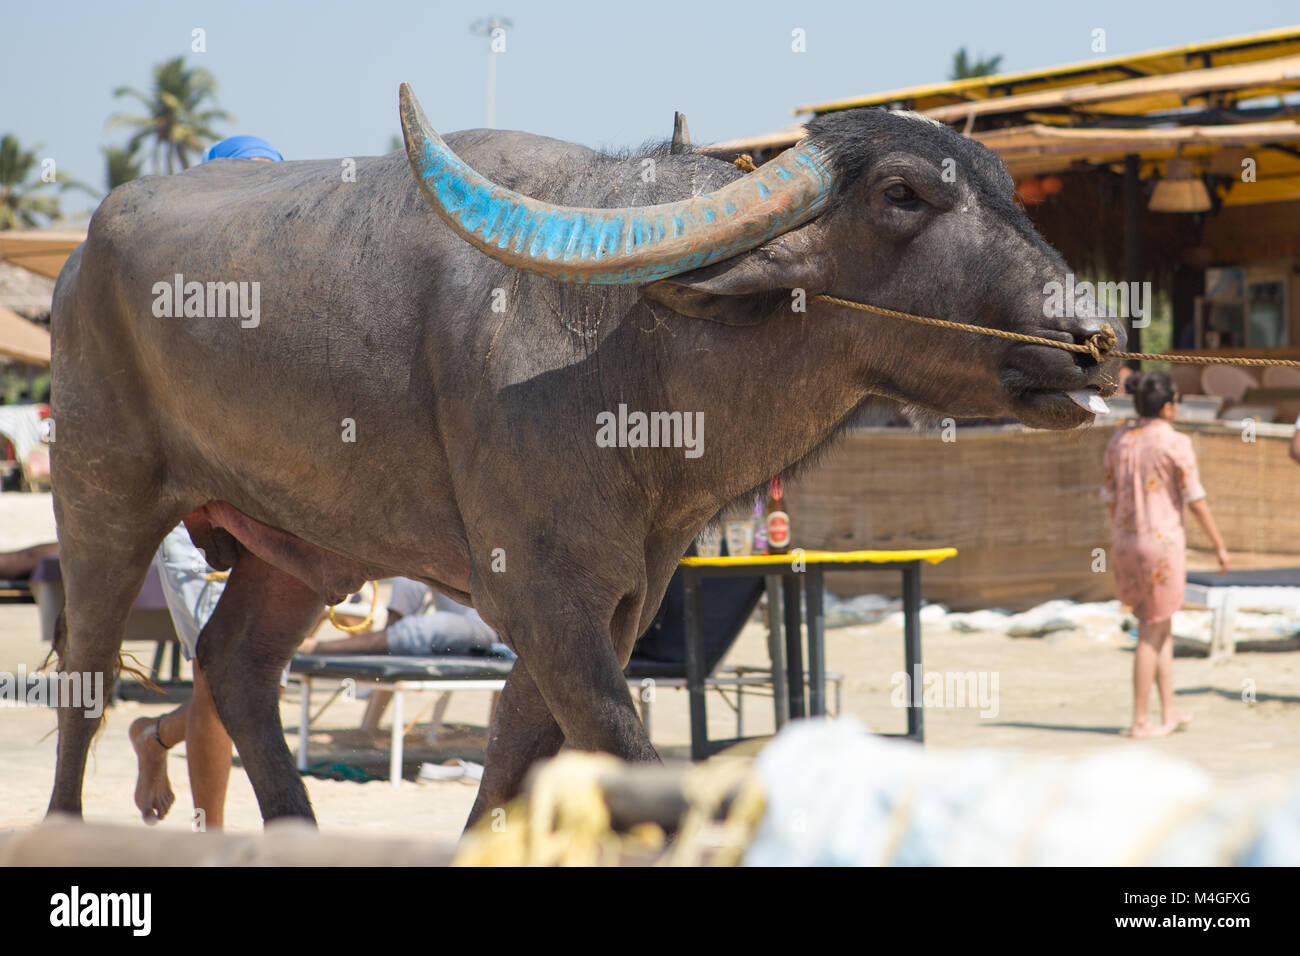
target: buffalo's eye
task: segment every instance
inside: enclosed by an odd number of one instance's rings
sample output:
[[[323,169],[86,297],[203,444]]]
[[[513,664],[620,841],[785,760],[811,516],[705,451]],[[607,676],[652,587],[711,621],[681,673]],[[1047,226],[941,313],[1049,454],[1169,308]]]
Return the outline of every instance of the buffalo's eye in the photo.
[[[918,196],[912,188],[904,183],[894,183],[884,190],[885,197],[894,205],[910,209],[918,203]]]

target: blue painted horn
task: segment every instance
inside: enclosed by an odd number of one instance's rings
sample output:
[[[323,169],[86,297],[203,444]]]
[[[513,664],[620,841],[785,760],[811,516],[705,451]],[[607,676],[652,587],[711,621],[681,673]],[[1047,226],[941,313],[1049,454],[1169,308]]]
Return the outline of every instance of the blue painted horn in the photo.
[[[757,170],[709,194],[657,205],[608,209],[559,206],[535,200],[491,182],[460,160],[430,126],[409,85],[401,84],[400,115],[408,158],[424,195],[435,211],[460,237],[497,261],[563,282],[599,284],[643,284],[682,273],[749,251],[817,216],[829,202],[834,180],[823,149],[804,139]]]

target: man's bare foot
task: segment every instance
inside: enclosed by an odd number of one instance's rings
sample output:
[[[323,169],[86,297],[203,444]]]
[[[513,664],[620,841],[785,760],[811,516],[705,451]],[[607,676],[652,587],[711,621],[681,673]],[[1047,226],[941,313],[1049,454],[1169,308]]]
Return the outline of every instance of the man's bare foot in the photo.
[[[1145,722],[1137,723],[1136,721],[1130,728],[1128,732],[1129,736],[1135,738],[1154,738],[1168,736],[1172,731],[1167,725],[1153,726]]]
[[[166,763],[167,751],[155,737],[157,718],[139,718],[132,723],[129,730],[129,736],[138,759],[138,775],[135,793],[135,804],[140,809],[144,822],[151,825],[157,824],[166,816],[175,799],[169,780]]]

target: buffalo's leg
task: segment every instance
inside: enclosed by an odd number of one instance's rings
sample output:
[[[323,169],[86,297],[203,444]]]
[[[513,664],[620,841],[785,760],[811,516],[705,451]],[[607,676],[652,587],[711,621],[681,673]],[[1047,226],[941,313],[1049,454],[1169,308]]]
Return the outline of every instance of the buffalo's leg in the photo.
[[[566,742],[575,749],[609,753],[624,760],[635,762],[657,762],[659,757],[638,714],[621,667],[610,643],[576,642],[569,655],[544,658],[542,664],[536,666],[533,677],[549,709],[562,729]]]
[[[469,820],[470,825],[517,794],[532,762],[555,754],[564,742],[575,749],[605,752],[629,761],[652,762],[659,758],[636,711],[621,665],[630,655],[635,636],[627,612],[615,613],[612,629],[609,614],[583,610],[570,604],[548,607],[541,601],[515,600],[513,607],[528,607],[532,614],[507,624],[505,629],[520,656],[493,719],[482,784]],[[559,583],[547,592],[552,596],[566,596],[570,589]],[[617,646],[611,632],[619,634]]]
[[[470,827],[517,796],[525,775],[532,763],[555,755],[564,743],[564,736],[523,663],[518,661],[507,680],[490,722],[490,730],[482,781],[467,823]]]
[[[237,749],[254,790],[264,822],[287,815],[314,819],[308,795],[285,741],[279,711],[280,676],[301,641],[318,620],[323,602],[320,596],[297,579],[242,549],[214,613],[197,641],[197,657],[212,691],[219,715]]]
[[[629,659],[636,639],[640,603],[629,594],[608,610],[600,610],[596,599],[583,600],[574,595],[568,582],[557,582],[549,591],[552,602],[534,602],[535,615],[524,625],[517,652],[529,663],[531,676],[571,748],[604,752],[631,762],[656,762],[660,760],[634,704],[623,669]],[[534,651],[530,658],[524,648]]]
[[[114,534],[105,529],[86,534],[71,520],[61,521],[60,565],[65,593],[65,606],[57,623],[54,644],[61,674],[74,675],[82,682],[83,698],[88,685],[103,691],[97,707],[78,706],[58,708],[58,741],[55,779],[48,811],[81,814],[83,777],[89,745],[101,722],[103,709],[115,681],[126,619],[143,582],[154,553],[168,526],[164,523],[132,522],[134,535]],[[62,515],[72,514],[74,509],[62,508]]]

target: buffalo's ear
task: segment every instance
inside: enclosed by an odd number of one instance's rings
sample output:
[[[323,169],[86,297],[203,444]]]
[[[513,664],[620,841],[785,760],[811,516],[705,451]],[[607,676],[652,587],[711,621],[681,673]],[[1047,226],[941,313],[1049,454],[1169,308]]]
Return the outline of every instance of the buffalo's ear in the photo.
[[[782,237],[754,250],[709,266],[649,284],[641,290],[643,295],[684,315],[731,325],[755,325],[764,322],[781,310],[790,308],[792,289],[803,289],[808,297],[826,291],[834,279],[834,270],[830,257],[822,252],[810,252]]]

